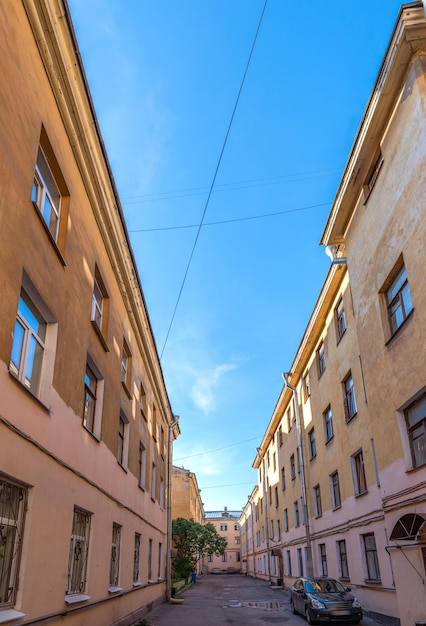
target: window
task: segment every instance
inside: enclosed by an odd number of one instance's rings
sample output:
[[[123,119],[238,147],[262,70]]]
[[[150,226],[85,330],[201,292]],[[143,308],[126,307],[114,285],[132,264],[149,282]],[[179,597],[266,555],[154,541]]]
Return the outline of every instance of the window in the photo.
[[[226,553],[222,555],[222,562],[227,562],[227,555]]]
[[[35,395],[40,397],[42,379],[47,377],[48,372],[53,378],[53,362],[56,344],[57,325],[51,313],[40,297],[27,275],[24,273],[14,330],[12,348],[9,367],[11,373],[18,378],[21,383]],[[45,349],[50,344],[50,351]],[[50,358],[46,355],[50,353]]]
[[[319,484],[313,487],[313,491],[314,507],[315,517],[321,517],[322,515],[322,510],[321,495],[320,488]]]
[[[106,342],[108,326],[109,298],[106,288],[100,273],[97,267],[95,267],[94,285],[92,295],[92,301],[91,320],[98,334],[102,341],[105,349],[106,347]]]
[[[344,403],[345,419],[347,424],[356,414],[357,410],[356,401],[353,380],[351,374],[349,374],[343,383],[344,393]]]
[[[316,455],[316,447],[315,432],[313,427],[309,433],[309,445],[310,459],[312,460]]]
[[[296,474],[295,455],[293,453],[290,458],[291,473],[291,477],[292,481],[294,478],[295,480]]]
[[[209,563],[213,562],[213,556],[210,552],[207,557],[208,562],[211,562]]]
[[[103,398],[104,379],[89,356],[88,357],[84,379],[84,401],[82,422],[84,427],[98,438],[100,438]]]
[[[327,443],[333,438],[334,434],[333,427],[332,412],[331,407],[328,407],[324,413],[323,414],[324,425],[325,439],[325,443]]]
[[[152,566],[153,546],[153,541],[150,537],[149,541],[148,560],[148,582],[153,582],[152,579]]]
[[[139,406],[142,416],[147,422],[148,416],[147,398],[146,393],[143,384],[141,382],[140,387],[140,393]]]
[[[386,288],[385,293],[388,316],[390,326],[391,334],[395,333],[397,329],[401,326],[413,308],[411,297],[410,289],[404,264],[403,264],[395,278],[393,278],[391,284]]]
[[[159,503],[161,508],[164,509],[165,505],[165,482],[163,477],[160,477],[160,496]]]
[[[309,372],[304,376],[303,380],[303,384],[304,396],[305,401],[310,397],[311,393],[310,381]]]
[[[359,495],[365,493],[367,489],[366,479],[365,472],[362,449],[353,454],[351,458],[352,471],[355,491],[355,495]]]
[[[291,408],[290,406],[287,410],[286,414],[287,418],[287,426],[288,432],[290,432],[292,425],[292,415]]]
[[[380,573],[379,564],[375,540],[374,533],[363,534],[362,537],[364,551],[366,574],[367,580],[376,581],[380,581]]]
[[[157,480],[156,473],[156,467],[155,463],[152,463],[151,480],[151,496],[152,500],[156,500],[156,478]]]
[[[297,548],[297,555],[298,571],[298,575],[299,577],[303,577],[303,559],[302,550],[301,548]]]
[[[275,520],[271,520],[270,523],[270,537],[272,540],[275,536],[274,521]]]
[[[158,556],[158,567],[157,576],[158,580],[162,580],[162,561],[163,545],[160,541],[159,543]]]
[[[86,575],[88,555],[90,530],[91,514],[79,508],[75,507],[74,512],[71,537],[68,571],[67,595],[77,594],[81,594],[85,592],[86,584]]]
[[[227,524],[220,524],[220,530],[223,531],[227,531]]]
[[[383,156],[380,148],[376,151],[376,155],[372,165],[369,170],[363,187],[364,195],[364,203],[366,203],[369,196],[375,184],[379,174],[381,168],[383,163]]]
[[[125,339],[123,339],[123,343],[121,359],[121,381],[126,392],[130,397],[131,379],[131,353],[127,343]]]
[[[410,442],[414,467],[418,467],[426,463],[426,393],[425,393],[404,411]]]
[[[16,596],[20,557],[23,537],[24,519],[26,507],[27,489],[20,485],[4,478],[0,474],[0,608],[14,604]]]
[[[292,576],[292,571],[291,554],[290,550],[287,550],[286,553],[287,576]]]
[[[128,439],[129,423],[127,418],[121,410],[119,419],[118,442],[117,459],[119,463],[123,468],[127,467],[128,447]]]
[[[281,537],[281,524],[279,518],[277,521],[277,531],[278,541],[280,541]]]
[[[326,363],[325,354],[324,343],[322,342],[319,347],[317,351],[318,376],[320,377],[322,375],[326,368]]]
[[[281,480],[282,490],[284,491],[286,488],[286,480],[285,469],[284,465],[281,469]]]
[[[47,228],[56,243],[58,237],[61,206],[61,194],[45,155],[43,149],[39,146],[37,157],[35,172],[31,194],[31,199],[33,203],[37,208],[42,216]]]
[[[294,504],[294,523],[295,527],[298,527],[300,524],[299,512],[299,508],[298,501],[295,501]]]
[[[275,507],[278,508],[279,504],[278,487],[276,487],[274,488],[275,496]]]
[[[237,545],[240,545],[240,537],[235,537],[234,539],[234,543]]]
[[[283,444],[283,433],[282,426],[280,423],[278,434],[278,441],[280,448]]]
[[[341,501],[339,481],[338,472],[336,471],[329,476],[330,481],[330,487],[332,503],[332,510],[339,508],[341,505]]]
[[[113,524],[112,533],[111,558],[110,565],[109,590],[112,591],[119,590],[119,573],[120,553],[121,531],[121,526],[115,523]]]
[[[284,510],[284,531],[287,532],[289,531],[289,525],[288,510],[286,507]]]
[[[347,328],[346,323],[346,318],[344,309],[343,304],[343,299],[341,298],[335,310],[335,314],[337,333],[337,339],[339,342]]]
[[[321,574],[323,576],[327,576],[328,574],[327,561],[326,550],[326,546],[324,543],[320,543],[318,547],[319,547],[319,555]]]
[[[152,410],[152,436],[155,441],[157,441],[157,436],[158,438],[157,431],[157,410],[155,406],[156,405],[153,405]]]
[[[346,544],[345,540],[337,540],[338,561],[339,569],[339,574],[340,578],[345,579],[349,579],[349,574],[347,556]]]
[[[239,531],[240,530],[240,526],[237,522],[235,525],[234,523],[234,529],[235,531]]]
[[[141,488],[146,489],[146,451],[145,447],[141,441],[139,443],[139,462],[138,483]]]
[[[274,451],[273,456],[273,470],[275,473],[277,466],[276,457],[276,453]]]
[[[141,539],[141,535],[135,532],[134,547],[133,570],[133,584],[139,583],[140,559]]]

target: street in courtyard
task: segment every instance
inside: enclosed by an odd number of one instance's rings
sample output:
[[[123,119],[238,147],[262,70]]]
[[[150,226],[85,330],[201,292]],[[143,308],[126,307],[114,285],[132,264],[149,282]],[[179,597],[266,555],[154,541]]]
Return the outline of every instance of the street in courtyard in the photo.
[[[263,624],[285,624],[289,626],[297,626],[306,625],[306,620],[298,615],[294,615],[291,608],[289,590],[271,587],[266,581],[240,575],[210,575],[202,575],[182,596],[184,600],[182,604],[174,604],[166,603],[157,608],[146,617],[152,626],[215,626],[221,624],[232,624],[236,626],[257,626]],[[380,622],[364,617],[361,623],[365,626],[383,626]]]

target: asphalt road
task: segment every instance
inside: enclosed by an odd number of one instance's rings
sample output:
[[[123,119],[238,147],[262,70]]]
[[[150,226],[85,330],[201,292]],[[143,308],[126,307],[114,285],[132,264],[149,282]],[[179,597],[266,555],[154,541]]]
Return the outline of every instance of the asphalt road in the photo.
[[[204,575],[183,594],[184,602],[180,605],[165,603],[149,614],[147,618],[152,626],[214,626],[222,624],[232,624],[236,626],[254,626],[280,624],[288,626],[306,626],[305,618],[293,614],[289,601],[289,591],[281,589],[274,589],[265,581],[239,575],[224,575]],[[384,626],[366,616],[361,623],[365,626]]]

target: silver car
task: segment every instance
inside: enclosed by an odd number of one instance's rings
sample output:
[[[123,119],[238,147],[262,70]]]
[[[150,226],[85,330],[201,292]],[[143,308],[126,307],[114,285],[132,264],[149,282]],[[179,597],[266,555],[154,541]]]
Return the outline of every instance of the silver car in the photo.
[[[319,578],[300,578],[295,581],[291,589],[291,601],[294,613],[299,613],[306,617],[308,624],[313,624],[320,621],[337,621],[342,622],[346,621],[353,624],[358,624],[361,620],[363,616],[361,605],[357,599],[350,593],[350,588],[344,586],[337,580],[324,577]]]

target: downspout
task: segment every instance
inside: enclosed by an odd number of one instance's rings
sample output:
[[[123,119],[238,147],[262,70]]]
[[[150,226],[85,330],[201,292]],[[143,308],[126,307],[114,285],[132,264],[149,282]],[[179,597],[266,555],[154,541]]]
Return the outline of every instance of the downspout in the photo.
[[[172,467],[173,436],[173,429],[179,424],[179,416],[174,416],[175,420],[169,425],[168,458],[167,477],[168,477],[167,496],[167,551],[166,574],[166,601],[170,600],[171,596],[171,556],[172,534],[171,503],[171,489]]]
[[[255,505],[250,495],[249,500],[251,508],[251,527],[252,543],[253,565],[253,577],[256,578],[256,566],[255,545],[254,523],[254,517]]]
[[[263,475],[262,486],[264,500],[265,510],[265,527],[266,537],[267,557],[268,577],[268,581],[271,585],[271,577],[270,556],[269,533],[269,528],[268,505],[268,495],[266,489],[266,484],[265,461],[264,456],[260,452],[260,448],[257,448],[258,453],[261,458],[262,462],[262,471]]]
[[[286,387],[293,393],[293,397],[295,409],[296,424],[298,451],[298,457],[301,477],[303,510],[305,523],[306,547],[306,555],[307,577],[313,577],[313,567],[311,541],[309,516],[308,512],[306,480],[305,471],[300,419],[299,412],[299,408],[297,390],[288,381],[289,373],[283,373],[282,376]]]

